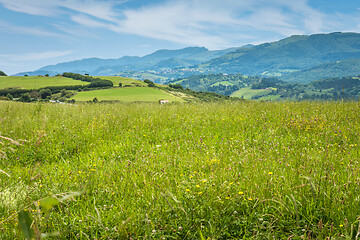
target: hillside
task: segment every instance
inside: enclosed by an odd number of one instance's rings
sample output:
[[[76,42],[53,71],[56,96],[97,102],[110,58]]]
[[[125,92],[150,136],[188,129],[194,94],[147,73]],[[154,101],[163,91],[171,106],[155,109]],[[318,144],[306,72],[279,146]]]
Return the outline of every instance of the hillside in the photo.
[[[207,91],[225,95],[230,95],[235,91],[245,87],[247,87],[255,82],[257,82],[261,79],[257,77],[249,77],[239,74],[231,75],[223,74],[208,74],[206,75],[196,75],[185,78],[167,82],[166,84],[180,84],[185,88],[189,88],[196,91]]]
[[[250,77],[239,74],[209,74],[207,75],[198,75],[189,77],[168,82],[169,86],[178,85],[198,91],[208,91],[239,98],[265,100],[293,100],[297,101],[302,100],[338,100],[342,99],[351,100],[360,100],[360,77],[351,77],[331,78],[323,79],[304,84],[298,83],[291,83],[275,78]]]
[[[84,91],[77,93],[75,96],[71,97],[77,101],[92,101],[96,97],[100,101],[110,101],[131,102],[157,102],[163,99],[169,100],[171,102],[186,102],[183,98],[170,94],[169,93],[156,88],[144,87],[138,88],[140,87],[127,87],[123,88],[117,88],[105,89],[90,91]]]
[[[46,88],[44,87],[55,86],[62,86],[83,85],[87,85],[88,83],[78,80],[76,80],[59,76],[54,77],[34,76],[23,77],[15,76],[8,76],[6,77],[0,76],[0,89],[11,88],[35,89]]]
[[[262,90],[267,90],[251,96],[251,99],[268,100],[293,100],[297,101],[306,100],[353,100],[357,101],[360,100],[360,77],[343,77],[341,78],[333,78],[318,80],[307,84],[293,83],[288,83],[274,79],[262,79],[259,83],[254,83],[248,91],[250,92],[254,92]],[[231,96],[241,97],[238,92],[234,92]]]
[[[38,101],[52,101],[69,102],[73,103],[79,101],[91,101],[96,102],[100,101],[123,102],[159,102],[159,100],[169,100],[170,103],[175,102],[209,102],[216,101],[239,100],[238,99],[210,92],[199,92],[188,89],[179,88],[178,86],[173,87],[154,83],[148,80],[143,81],[129,78],[110,76],[94,77],[71,73],[65,73],[61,76],[52,77],[34,76],[20,77],[16,76],[6,77],[0,77],[0,100],[10,100],[14,99],[25,102]]]
[[[326,63],[312,67],[306,68],[299,71],[285,73],[279,78],[285,81],[292,82],[296,81],[299,82],[308,83],[312,81],[317,80],[329,78],[337,78],[342,77],[355,76],[360,73],[360,59],[350,59],[346,60],[338,61],[330,63]]]
[[[265,75],[280,76],[285,72],[300,70],[322,64],[345,60],[352,58],[360,58],[360,34],[354,33],[332,33],[330,34],[318,34],[307,36],[292,36],[276,42],[262,44],[248,48],[242,48],[210,61],[199,66],[199,68],[208,71],[227,73],[240,73],[246,75]],[[296,81],[296,76],[292,76],[291,81]]]

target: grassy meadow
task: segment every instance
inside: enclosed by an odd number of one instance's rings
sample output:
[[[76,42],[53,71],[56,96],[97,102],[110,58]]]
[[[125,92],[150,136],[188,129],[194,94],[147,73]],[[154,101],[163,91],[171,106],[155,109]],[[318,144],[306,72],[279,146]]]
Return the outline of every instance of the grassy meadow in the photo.
[[[270,90],[262,89],[257,89],[243,88],[236,91],[231,94],[232,97],[243,97],[245,99],[252,99],[254,97],[260,97],[268,93],[269,91]]]
[[[51,86],[58,86],[81,85],[86,85],[90,83],[63,77],[54,77],[34,76],[30,76],[26,77],[20,76],[9,76],[1,77],[0,75],[0,89],[9,88],[17,88],[32,89],[36,89],[43,88]]]
[[[141,87],[125,87],[123,88],[117,88],[105,89],[90,91],[79,92],[73,97],[77,101],[87,101],[91,100],[95,97],[100,101],[115,101],[115,100],[123,102],[157,102],[162,99],[166,99],[172,102],[185,102],[182,98],[177,97],[155,88]]]
[[[118,86],[120,82],[124,87],[125,85],[128,86],[134,87],[141,86],[147,86],[147,84],[143,82],[145,81],[138,80],[131,78],[122,77],[116,76],[99,76],[99,78],[112,81],[114,85],[114,86]]]
[[[359,220],[360,214],[360,167],[359,160],[360,120],[359,102],[247,102],[207,103],[162,105],[149,103],[133,104],[95,104],[55,105],[47,103],[29,104],[13,102],[0,102],[0,239],[20,239],[24,236],[37,238],[54,236],[58,239],[333,239],[357,239],[360,234]]]

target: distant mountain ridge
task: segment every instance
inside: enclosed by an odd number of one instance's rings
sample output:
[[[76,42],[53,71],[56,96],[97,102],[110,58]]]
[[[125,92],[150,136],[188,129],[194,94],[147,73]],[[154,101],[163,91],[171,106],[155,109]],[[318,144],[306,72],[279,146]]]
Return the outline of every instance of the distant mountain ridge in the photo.
[[[281,76],[283,72],[301,70],[323,64],[350,59],[360,59],[360,34],[356,33],[345,33],[335,32],[337,33],[306,35],[295,35],[275,42],[262,44],[248,48],[242,48],[212,60],[199,66],[206,70],[211,70],[217,73],[230,73],[234,74],[239,73],[246,75],[266,75]]]
[[[32,72],[24,72],[16,75],[42,75],[47,74],[54,75],[65,72],[86,73],[96,76],[121,75],[129,77],[148,78],[152,80],[161,79],[160,81],[182,78],[198,74],[215,74],[219,73],[230,74],[239,74],[251,76],[275,77],[290,82],[310,82],[314,80],[337,77],[358,75],[360,68],[360,34],[335,32],[327,34],[301,35],[295,35],[278,41],[256,45],[250,45],[222,50],[210,51],[203,47],[191,47],[175,50],[160,50],[142,57],[126,56],[116,59],[110,59],[90,58],[46,66]]]
[[[32,72],[26,72],[15,74],[18,75],[22,75],[26,74],[31,75],[38,75],[40,71],[41,74],[46,73],[53,75],[65,72],[88,73],[92,75],[112,75],[124,71],[134,71],[157,70],[177,67],[186,67],[202,63],[236,50],[238,48],[231,48],[223,50],[210,51],[203,47],[189,47],[184,49],[174,50],[159,50],[143,57],[130,56],[126,56],[116,59],[110,59],[90,58],[62,63],[46,66]]]

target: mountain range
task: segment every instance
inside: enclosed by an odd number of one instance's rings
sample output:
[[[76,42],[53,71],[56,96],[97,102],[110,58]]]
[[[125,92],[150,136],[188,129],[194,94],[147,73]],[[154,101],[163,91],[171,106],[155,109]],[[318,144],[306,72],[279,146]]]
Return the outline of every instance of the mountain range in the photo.
[[[329,34],[317,34],[308,36],[304,35],[295,35],[276,42],[262,44],[249,48],[241,48],[218,58],[212,60],[199,66],[200,68],[209,69],[216,73],[230,73],[234,74],[239,73],[246,75],[254,75],[275,76],[290,81],[307,82],[321,78],[336,77],[338,71],[329,71],[335,66],[342,72],[343,76],[353,75],[353,71],[345,70],[340,66],[349,67],[338,63],[338,61],[353,59],[360,59],[360,34],[356,33],[343,33],[337,32]],[[311,79],[308,79],[305,73],[313,72],[314,74],[322,68],[322,74]],[[359,61],[351,61],[353,68],[360,70]]]
[[[61,74],[64,72],[85,73],[97,76],[115,75],[125,71],[153,71],[166,70],[176,68],[188,67],[202,63],[218,57],[224,55],[237,49],[238,48],[232,48],[221,50],[210,51],[203,47],[189,47],[184,49],[174,50],[160,50],[148,55],[142,57],[132,56],[126,56],[116,59],[110,59],[90,58],[62,63],[46,66],[32,72],[24,72],[16,74],[21,76],[25,74],[30,75],[48,74],[52,75]]]
[[[153,78],[171,79],[198,74],[220,73],[229,74],[239,74],[253,76],[275,77],[288,82],[309,82],[320,79],[335,77],[355,76],[360,73],[360,34],[335,32],[330,34],[296,35],[274,42],[257,45],[248,45],[241,47],[212,51],[202,47],[192,47],[176,50],[160,50],[142,57],[127,56],[116,59],[109,59],[91,58],[45,66],[33,72],[20,73],[16,75],[40,75],[48,74],[53,75],[65,72],[87,73],[91,75],[124,75],[131,76],[141,72],[151,73]]]

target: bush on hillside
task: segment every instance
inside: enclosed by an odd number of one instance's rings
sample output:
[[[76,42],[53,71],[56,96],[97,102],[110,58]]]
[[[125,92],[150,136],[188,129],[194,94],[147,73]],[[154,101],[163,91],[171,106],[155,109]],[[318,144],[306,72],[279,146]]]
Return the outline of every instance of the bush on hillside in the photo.
[[[177,89],[183,89],[183,86],[179,84],[170,84],[168,85],[170,88]]]
[[[10,99],[8,100],[13,100],[13,96],[9,93],[5,96],[8,98]]]
[[[19,99],[20,102],[31,102],[31,97],[29,93],[24,93],[24,95],[23,93]]]
[[[52,93],[53,92],[49,89],[41,89],[39,93],[41,98],[41,99],[45,99],[49,97],[51,97]]]

